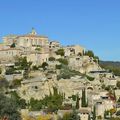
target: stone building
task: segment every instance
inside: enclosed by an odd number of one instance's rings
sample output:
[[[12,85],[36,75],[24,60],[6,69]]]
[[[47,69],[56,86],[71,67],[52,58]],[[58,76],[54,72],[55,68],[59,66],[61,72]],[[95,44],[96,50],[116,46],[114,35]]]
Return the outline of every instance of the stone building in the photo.
[[[24,56],[22,57],[26,56],[28,61],[30,61],[34,64],[32,65],[38,65],[42,64],[42,63],[47,61],[49,57],[49,44],[48,37],[44,36],[37,35],[37,34],[34,28],[32,28],[32,30],[29,34],[23,35],[8,35],[4,37],[3,36],[3,41],[4,43],[0,45],[0,60],[5,59],[9,60],[10,58],[14,59],[14,56]]]
[[[78,55],[83,55],[85,50],[85,48],[80,46],[81,45],[74,45],[72,46],[67,46],[64,48],[65,52],[65,56]]]

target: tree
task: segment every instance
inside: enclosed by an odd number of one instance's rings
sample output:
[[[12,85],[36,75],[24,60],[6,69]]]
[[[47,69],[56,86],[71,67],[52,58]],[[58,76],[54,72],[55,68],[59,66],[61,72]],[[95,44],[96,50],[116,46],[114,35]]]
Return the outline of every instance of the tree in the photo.
[[[14,101],[16,103],[17,107],[21,109],[25,109],[27,105],[26,101],[24,99],[20,98],[20,96],[16,93],[18,92],[14,91],[10,93],[11,97]]]
[[[79,101],[80,99],[78,95],[77,94],[76,103],[76,109],[79,109]]]
[[[88,57],[93,57],[94,59],[94,55],[93,51],[89,50],[87,51],[85,51],[85,55],[90,56]]]
[[[49,60],[50,61],[55,61],[55,58],[54,57],[50,57]]]
[[[56,52],[57,56],[58,55],[64,56],[65,52],[64,53],[64,49],[58,49]]]
[[[86,94],[86,92],[84,88],[82,91],[82,102],[81,100],[82,104],[82,107],[87,107]]]
[[[17,47],[16,46],[15,43],[12,43],[10,47],[13,48]]]
[[[63,94],[59,93],[58,92],[57,88],[53,87],[53,94],[50,94],[48,97],[47,94],[43,100],[36,100],[33,98],[31,98],[30,103],[30,109],[34,111],[34,110],[37,111],[41,109],[43,107],[47,107],[47,110],[50,112],[54,112],[61,108],[63,101]]]
[[[66,65],[68,65],[68,60],[67,59],[59,58],[58,60],[61,64]]]
[[[41,49],[42,48],[38,47],[34,49],[37,51],[41,51]]]
[[[120,81],[117,81],[116,87],[117,86],[120,90]]]
[[[44,62],[42,64],[42,68],[45,70],[48,65],[48,63]]]
[[[2,69],[0,67],[0,75],[2,73]]]
[[[96,120],[96,106],[94,104],[93,113],[93,120]]]
[[[10,120],[21,120],[20,113],[18,111],[18,107],[16,105],[14,100],[5,96],[1,94],[0,95],[0,117],[1,119],[6,118]]]

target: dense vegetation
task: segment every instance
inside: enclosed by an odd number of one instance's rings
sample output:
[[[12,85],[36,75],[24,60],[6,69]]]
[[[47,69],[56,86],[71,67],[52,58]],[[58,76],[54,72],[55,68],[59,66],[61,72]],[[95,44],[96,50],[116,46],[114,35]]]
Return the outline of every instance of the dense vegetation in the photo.
[[[100,66],[103,68],[108,69],[114,73],[115,75],[120,76],[120,62],[116,62],[108,61],[100,61]]]
[[[86,93],[85,89],[82,90],[82,94],[81,105],[83,107],[87,107],[88,105],[86,97]]]
[[[7,97],[4,95],[0,94],[0,119],[5,119],[5,118],[9,120],[21,120],[20,113],[18,111],[19,107],[17,105],[17,101],[16,103],[15,99],[8,97]]]
[[[99,57],[94,55],[94,52],[90,50],[86,51],[85,51],[84,55],[86,55],[93,58],[95,63],[96,62],[98,61],[99,63]]]
[[[47,110],[52,112],[57,110],[61,108],[64,96],[64,95],[58,92],[57,88],[54,87],[53,90],[54,91],[53,94],[48,95],[50,96],[45,96],[45,98],[41,100],[36,100],[33,98],[31,98],[30,103],[30,110],[35,111],[37,111],[43,108],[47,108]]]
[[[64,56],[65,52],[64,53],[64,49],[58,49],[56,52],[57,56],[58,55]]]
[[[62,78],[65,79],[69,79],[74,76],[77,75],[81,75],[81,73],[77,71],[69,69],[69,67],[64,65],[60,66],[61,70],[60,68],[60,73],[57,77],[58,80]]]

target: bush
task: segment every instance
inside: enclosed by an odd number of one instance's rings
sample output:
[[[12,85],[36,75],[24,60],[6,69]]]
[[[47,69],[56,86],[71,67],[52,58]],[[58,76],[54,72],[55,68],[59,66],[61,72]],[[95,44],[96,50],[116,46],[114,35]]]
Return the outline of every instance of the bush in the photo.
[[[44,96],[46,97],[42,100],[36,100],[33,98],[31,98],[30,103],[30,107],[32,111],[39,111],[41,108],[46,107],[47,107],[47,110],[53,112],[59,109],[60,108],[61,108],[63,100],[63,95],[59,93],[58,92],[57,88],[54,87],[53,89],[54,93],[49,95],[50,96]]]
[[[34,49],[37,51],[41,51],[41,48],[38,47]]]
[[[16,91],[12,91],[14,92],[10,92],[11,97],[14,101],[16,105],[19,109],[25,109],[27,105],[25,100],[21,98],[20,97],[17,93]]]
[[[50,57],[49,60],[50,61],[55,61],[55,58],[54,57]]]
[[[56,69],[61,69],[62,67],[62,65],[56,65]]]
[[[36,66],[33,66],[32,68],[33,70],[37,70],[40,69]]]
[[[0,75],[2,73],[2,69],[0,67]]]
[[[64,53],[64,49],[58,49],[56,52],[57,56],[58,55],[64,56],[65,52]]]
[[[12,66],[11,68],[6,69],[6,73],[4,74],[9,75],[14,74],[15,70]]]
[[[68,60],[66,59],[61,58],[57,60],[59,61],[59,62],[65,65],[68,65]]]
[[[20,113],[18,112],[18,108],[16,104],[15,105],[15,101],[11,98],[9,98],[1,94],[0,95],[0,118],[3,119],[6,117],[7,119],[12,120],[21,120]]]
[[[10,86],[13,88],[15,88],[21,86],[21,83],[22,79],[14,79],[11,84]]]
[[[93,51],[89,50],[87,51],[85,51],[85,55],[86,55],[90,57],[94,57],[94,55]]]
[[[61,68],[60,73],[57,77],[58,80],[62,78],[65,79],[69,79],[74,76],[77,75],[81,75],[81,73],[79,71],[71,70],[66,66],[62,65],[62,70]]]
[[[46,68],[48,65],[48,63],[44,62],[42,64],[42,68],[45,69],[46,69]]]
[[[94,81],[95,78],[87,75],[86,76],[89,81]]]

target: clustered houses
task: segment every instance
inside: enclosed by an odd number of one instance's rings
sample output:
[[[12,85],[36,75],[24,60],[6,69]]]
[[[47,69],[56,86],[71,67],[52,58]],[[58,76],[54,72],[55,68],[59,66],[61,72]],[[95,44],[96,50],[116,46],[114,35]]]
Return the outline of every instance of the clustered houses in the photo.
[[[43,62],[47,61],[49,57],[49,44],[48,37],[42,36],[37,35],[36,31],[33,29],[32,28],[32,32],[28,34],[24,35],[10,35],[3,37],[4,44],[2,46],[1,44],[0,51],[0,58],[1,60],[9,62],[10,59],[14,59],[15,56],[26,56],[28,61],[30,61],[34,64],[32,65],[38,65],[42,63]]]
[[[99,65],[97,61],[94,61],[95,58],[84,55],[85,48],[78,45],[67,46],[63,46],[57,41],[49,41],[48,37],[42,36],[37,35],[36,31],[33,28],[30,33],[25,35],[10,35],[3,37],[4,43],[0,44],[0,66],[4,74],[5,72],[4,70],[15,65],[15,61],[16,56],[21,57],[26,57],[28,61],[32,62],[33,66],[39,66],[44,62],[48,62],[48,66],[46,71],[40,69],[35,71],[31,71],[29,79],[25,79],[21,82],[21,86],[16,90],[20,97],[24,99],[28,102],[34,95],[34,98],[39,100],[44,98],[45,96],[50,94],[50,92],[53,93],[53,87],[56,87],[60,93],[65,93],[63,104],[64,105],[75,107],[77,102],[73,100],[72,97],[77,95],[79,98],[79,105],[78,114],[82,120],[88,120],[90,116],[93,119],[93,115],[94,107],[96,110],[96,118],[99,117],[103,120],[105,111],[108,111],[116,109],[120,109],[120,105],[115,102],[120,99],[120,90],[116,89],[113,97],[113,91],[106,90],[105,87],[111,86],[110,87],[115,89],[117,81],[119,81],[119,77],[114,76],[114,74],[106,70],[102,69]],[[53,57],[58,60],[59,58],[67,60],[69,64],[67,67],[74,72],[79,72],[81,73],[74,76],[70,76],[70,78],[57,78],[61,71],[55,67],[62,64],[57,60],[50,61],[49,58]],[[21,75],[20,77],[18,73],[14,75],[5,75],[7,80],[21,79]],[[58,115],[73,111],[70,109],[68,110],[58,110]],[[82,106],[83,92],[84,91],[85,99],[87,106]],[[55,52],[61,49],[64,49],[64,55],[62,56]],[[67,70],[63,72],[65,72],[69,69],[65,68]],[[20,70],[23,72],[25,71]]]
[[[84,48],[78,45],[75,46],[63,47],[60,44],[58,41],[49,41],[48,37],[44,36],[37,35],[36,31],[32,27],[32,31],[28,34],[24,35],[8,35],[4,37],[3,38],[3,42],[4,43],[0,44],[0,61],[3,62],[9,62],[13,61],[14,57],[17,56],[26,56],[28,61],[30,61],[34,64],[32,65],[39,65],[43,63],[44,62],[48,61],[48,58],[51,56],[58,57],[59,59],[59,56],[56,56],[55,51],[56,51],[61,48],[62,50],[62,47],[65,50],[65,56],[75,55],[80,54],[82,55],[84,51]]]

